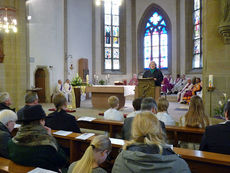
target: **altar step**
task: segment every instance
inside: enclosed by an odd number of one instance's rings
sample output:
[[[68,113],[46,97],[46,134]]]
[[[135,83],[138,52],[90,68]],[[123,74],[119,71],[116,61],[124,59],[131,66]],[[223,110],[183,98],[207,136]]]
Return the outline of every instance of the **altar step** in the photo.
[[[166,95],[167,100],[170,102],[177,102],[177,95],[176,94],[172,94],[170,95]],[[166,97],[163,95],[161,95],[161,97]]]

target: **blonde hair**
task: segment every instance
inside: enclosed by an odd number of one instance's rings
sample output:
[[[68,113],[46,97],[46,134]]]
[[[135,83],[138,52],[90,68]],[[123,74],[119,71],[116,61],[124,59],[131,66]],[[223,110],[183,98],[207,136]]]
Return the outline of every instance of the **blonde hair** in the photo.
[[[72,173],[83,173],[81,172],[87,173],[91,173],[93,168],[93,163],[95,162],[94,153],[95,152],[102,152],[106,150],[108,150],[108,152],[110,152],[112,148],[110,139],[107,137],[103,135],[98,135],[100,136],[97,136],[92,140],[90,145],[86,150],[82,158],[78,161],[73,169]]]
[[[131,135],[132,133],[132,140],[127,142],[126,143],[123,148],[125,151],[127,148],[127,147],[133,144],[139,143],[140,144],[155,145],[153,144],[157,145],[160,151],[160,153],[161,155],[163,150],[162,145],[165,144],[165,140],[166,138],[164,132],[163,132],[159,121],[154,114],[148,111],[144,112],[142,112],[136,115],[133,121],[132,126]]]
[[[167,99],[163,98],[159,98],[158,103],[158,112],[160,112],[167,111],[169,106],[169,103]]]
[[[199,96],[196,95],[191,98],[191,102],[190,103],[188,112],[185,115],[185,125],[189,127],[205,128],[205,127],[209,125],[209,121],[208,116],[206,116],[204,109],[203,101],[202,100]]]
[[[119,103],[119,101],[118,97],[114,96],[110,96],[108,99],[108,103],[111,108],[115,108]]]
[[[63,94],[59,93],[60,94],[56,94],[53,99],[53,102],[57,110],[59,110],[62,106],[66,104],[67,101],[65,96]]]

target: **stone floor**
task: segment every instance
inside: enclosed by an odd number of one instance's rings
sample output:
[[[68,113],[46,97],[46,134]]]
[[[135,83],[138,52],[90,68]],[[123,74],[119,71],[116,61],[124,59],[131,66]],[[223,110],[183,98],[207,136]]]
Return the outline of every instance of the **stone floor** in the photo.
[[[99,118],[103,118],[103,117],[98,115],[98,114],[103,112],[107,109],[94,109],[92,106],[91,99],[88,99],[81,102],[81,107],[76,109],[76,112],[71,114],[78,117],[81,116],[89,116]],[[174,119],[174,120],[178,122],[181,116],[185,114],[186,113],[188,109],[188,105],[183,105],[176,102],[172,102],[173,99],[173,101],[176,99],[169,98],[170,101],[169,106],[168,112]],[[125,107],[120,110],[124,113],[129,113],[133,111],[132,103],[133,97],[127,97],[126,100]],[[47,113],[52,113],[47,109],[55,107],[52,105],[54,104],[49,103],[45,103],[47,104],[42,104],[44,109]]]

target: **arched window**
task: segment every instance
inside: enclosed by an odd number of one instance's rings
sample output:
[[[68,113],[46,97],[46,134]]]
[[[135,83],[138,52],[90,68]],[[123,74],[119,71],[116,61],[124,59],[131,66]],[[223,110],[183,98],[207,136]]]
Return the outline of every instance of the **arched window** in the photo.
[[[151,60],[156,62],[158,67],[162,69],[167,69],[168,67],[168,29],[165,20],[159,12],[155,11],[154,11],[152,15],[148,20],[145,26],[144,43],[144,69],[149,68],[149,64]]]
[[[194,46],[193,51],[193,56],[192,67],[193,69],[198,68],[202,68],[203,65],[202,60],[202,34],[201,36],[202,30],[202,19],[201,14],[202,0],[194,0],[193,17],[193,42]]]
[[[120,71],[120,23],[120,9],[121,1],[119,0],[104,0],[104,70],[107,71]]]

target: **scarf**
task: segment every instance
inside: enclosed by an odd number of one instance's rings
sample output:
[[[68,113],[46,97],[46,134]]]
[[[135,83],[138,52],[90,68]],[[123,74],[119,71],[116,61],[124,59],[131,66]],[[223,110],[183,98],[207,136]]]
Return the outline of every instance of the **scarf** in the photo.
[[[150,68],[151,73],[154,73],[155,72],[155,68],[153,69]]]
[[[48,134],[45,128],[41,125],[38,125],[31,124],[27,125],[22,125],[16,135],[12,140],[15,144],[27,146],[31,146],[48,145],[53,147],[57,150],[58,150],[57,145],[57,143],[54,137]]]

